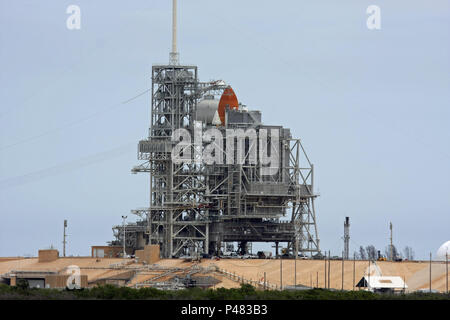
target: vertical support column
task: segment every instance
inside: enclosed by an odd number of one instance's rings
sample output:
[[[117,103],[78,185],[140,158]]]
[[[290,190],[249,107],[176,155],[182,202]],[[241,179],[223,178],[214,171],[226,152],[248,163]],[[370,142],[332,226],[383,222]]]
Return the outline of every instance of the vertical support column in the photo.
[[[181,253],[184,248],[191,247],[202,247],[204,251],[209,249],[209,230],[206,231],[208,222],[197,224],[201,233],[207,232],[201,238],[195,237],[195,227],[188,223],[184,224],[184,220],[177,216],[198,208],[186,209],[179,205],[180,201],[201,199],[204,190],[194,191],[181,183],[187,173],[192,180],[199,178],[195,166],[182,173],[178,170],[178,164],[173,163],[170,152],[168,148],[172,133],[179,128],[192,128],[195,109],[197,98],[196,94],[198,86],[197,67],[193,66],[181,66],[173,59],[171,65],[152,66],[152,110],[149,140],[157,145],[141,160],[148,160],[150,169],[150,213],[147,219],[150,243],[162,243],[162,256],[168,258]],[[173,25],[174,37],[172,53],[176,53],[176,1],[174,1]],[[194,213],[189,218],[194,219],[198,218]],[[161,227],[162,233],[158,234]],[[176,54],[170,56],[176,58]],[[183,231],[179,232],[184,227]]]
[[[291,139],[295,143],[291,149],[290,159],[292,157],[290,164],[293,169],[291,176],[298,192],[296,200],[298,208],[296,213],[293,217],[299,227],[298,235],[299,239],[299,252],[304,253],[309,252],[309,254],[312,258],[313,252],[320,253],[320,247],[315,212],[314,201],[316,196],[314,193],[314,166],[310,161],[299,139]],[[300,162],[302,162],[302,166],[300,168]]]
[[[209,254],[209,210],[207,210],[206,213],[206,218],[207,222],[205,226],[205,239],[203,249],[205,254]]]

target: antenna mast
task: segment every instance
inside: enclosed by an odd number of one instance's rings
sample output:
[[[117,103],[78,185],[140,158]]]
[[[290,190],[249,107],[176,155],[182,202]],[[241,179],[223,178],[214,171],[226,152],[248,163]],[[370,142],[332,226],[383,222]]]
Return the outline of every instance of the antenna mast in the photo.
[[[390,224],[390,260],[393,261],[393,227],[391,221]]]
[[[177,0],[173,0],[172,24],[172,50],[170,53],[169,60],[169,64],[172,65],[178,65],[179,63],[179,54],[177,51]]]
[[[350,227],[349,217],[345,217],[344,228],[344,251],[343,258],[344,260],[348,260],[349,258],[349,245],[350,235],[349,231]]]
[[[66,239],[67,235],[66,232],[67,224],[67,220],[64,220],[64,226],[63,243],[63,257],[66,257],[66,246],[67,242]]]

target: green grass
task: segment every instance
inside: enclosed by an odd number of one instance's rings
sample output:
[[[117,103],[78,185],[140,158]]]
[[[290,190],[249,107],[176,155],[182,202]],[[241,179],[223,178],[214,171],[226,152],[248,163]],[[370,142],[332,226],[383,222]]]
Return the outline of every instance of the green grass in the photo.
[[[26,288],[12,287],[5,285],[0,285],[0,299],[14,299],[27,300],[31,299],[52,300],[100,299],[107,300],[142,300],[146,299],[161,300],[277,300],[450,300],[450,295],[446,294],[428,293],[416,293],[401,295],[384,295],[376,294],[364,291],[333,291],[322,289],[317,289],[297,291],[263,291],[257,290],[248,284],[244,284],[239,289],[203,289],[197,288],[175,291],[165,291],[152,288],[143,288],[137,289],[125,287],[117,287],[110,285],[100,286],[88,289],[74,291],[51,289],[30,289]]]

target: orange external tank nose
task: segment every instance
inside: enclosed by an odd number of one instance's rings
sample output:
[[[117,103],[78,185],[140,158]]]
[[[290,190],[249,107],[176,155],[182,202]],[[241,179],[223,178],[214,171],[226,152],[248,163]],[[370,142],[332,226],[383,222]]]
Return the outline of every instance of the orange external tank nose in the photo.
[[[231,87],[227,87],[224,91],[220,99],[218,107],[218,111],[219,117],[223,125],[224,123],[225,125],[225,112],[226,108],[238,110],[238,100],[236,95]]]

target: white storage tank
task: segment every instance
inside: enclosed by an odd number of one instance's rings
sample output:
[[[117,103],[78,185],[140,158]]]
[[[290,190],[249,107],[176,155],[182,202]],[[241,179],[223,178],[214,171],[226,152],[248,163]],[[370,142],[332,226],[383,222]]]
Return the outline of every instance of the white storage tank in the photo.
[[[205,98],[199,101],[198,100],[195,118],[198,121],[209,124],[212,124],[213,119],[216,112],[217,112],[219,104],[219,100],[215,99],[211,96],[206,96]]]
[[[446,259],[446,253],[448,256],[449,261],[450,259],[450,241],[448,241],[441,245],[437,252],[436,257],[437,260],[445,261]]]

